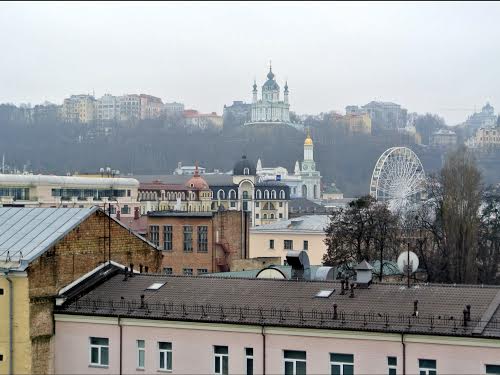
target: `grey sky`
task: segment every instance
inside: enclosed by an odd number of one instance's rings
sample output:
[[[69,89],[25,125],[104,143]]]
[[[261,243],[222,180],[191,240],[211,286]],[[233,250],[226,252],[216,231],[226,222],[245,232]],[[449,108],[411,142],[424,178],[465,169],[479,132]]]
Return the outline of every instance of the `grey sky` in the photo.
[[[41,3],[0,3],[0,102],[42,102],[46,100],[59,103],[68,95],[95,91],[96,97],[108,92],[116,95],[141,92],[159,96],[165,101],[182,101],[190,108],[221,113],[224,105],[236,100],[251,101],[251,86],[255,77],[259,86],[264,82],[270,58],[279,84],[283,86],[286,78],[290,88],[291,109],[299,113],[317,113],[330,110],[344,111],[346,104],[364,104],[373,99],[398,102],[410,111],[439,113],[451,124],[463,121],[476,105],[478,111],[487,99],[500,111],[500,3],[268,3],[263,2],[250,4],[236,3],[83,3],[79,4]]]

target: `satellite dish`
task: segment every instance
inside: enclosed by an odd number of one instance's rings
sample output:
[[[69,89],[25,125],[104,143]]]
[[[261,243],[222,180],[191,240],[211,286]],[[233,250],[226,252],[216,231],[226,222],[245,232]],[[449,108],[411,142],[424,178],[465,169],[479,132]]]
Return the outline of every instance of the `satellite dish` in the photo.
[[[410,273],[414,273],[417,269],[419,265],[419,262],[418,257],[414,252],[410,251],[405,251],[399,255],[397,262],[398,268],[401,272],[401,273],[406,274],[410,271]],[[408,270],[408,263],[410,266],[410,270]]]

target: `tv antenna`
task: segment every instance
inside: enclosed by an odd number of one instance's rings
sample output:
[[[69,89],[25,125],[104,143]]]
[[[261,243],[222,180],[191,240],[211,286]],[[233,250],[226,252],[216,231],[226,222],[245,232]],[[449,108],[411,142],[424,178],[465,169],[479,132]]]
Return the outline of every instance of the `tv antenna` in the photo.
[[[413,251],[408,250],[400,254],[397,260],[398,269],[403,273],[407,275],[407,285],[410,289],[410,279],[411,275],[416,271],[419,265],[419,260],[417,255]]]

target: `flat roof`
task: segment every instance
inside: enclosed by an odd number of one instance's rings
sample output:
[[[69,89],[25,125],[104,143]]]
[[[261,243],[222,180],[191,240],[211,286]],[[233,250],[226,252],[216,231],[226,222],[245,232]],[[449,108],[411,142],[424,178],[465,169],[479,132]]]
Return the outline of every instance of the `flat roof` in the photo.
[[[150,217],[211,217],[213,216],[212,212],[196,212],[174,211],[150,211],[152,212],[148,212],[147,216]]]

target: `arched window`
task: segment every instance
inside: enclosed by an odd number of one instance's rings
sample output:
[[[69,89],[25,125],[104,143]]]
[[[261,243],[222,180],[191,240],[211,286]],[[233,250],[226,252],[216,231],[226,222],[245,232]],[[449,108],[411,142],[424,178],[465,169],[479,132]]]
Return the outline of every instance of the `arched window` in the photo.
[[[274,214],[271,214],[270,217],[272,219],[274,219]]]
[[[233,199],[232,200],[236,199],[236,194],[235,190],[231,189],[229,192],[229,199]]]
[[[259,190],[257,190],[256,193],[256,199],[261,200],[262,198],[262,192]]]
[[[264,214],[263,217],[265,219],[267,219],[267,214]]]
[[[264,192],[264,199],[269,199],[269,192],[270,191],[266,190]]]
[[[276,192],[277,191],[273,190],[271,192],[271,199],[276,199]]]
[[[303,198],[307,198],[307,187],[306,185],[302,185],[302,196]]]
[[[249,168],[244,168],[243,173],[245,175],[249,175],[250,173],[249,172]]]
[[[246,199],[244,200],[248,199],[248,192],[247,191],[243,191],[243,195],[242,193],[243,197],[243,199]]]
[[[283,199],[284,200],[286,196],[285,197],[285,192],[286,191],[282,190],[280,192],[280,199]]]
[[[225,193],[221,188],[219,191],[218,189],[217,195],[217,199],[220,200],[224,200],[225,198]]]
[[[314,195],[314,199],[317,199],[318,197],[317,185],[314,185],[313,189]]]

